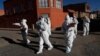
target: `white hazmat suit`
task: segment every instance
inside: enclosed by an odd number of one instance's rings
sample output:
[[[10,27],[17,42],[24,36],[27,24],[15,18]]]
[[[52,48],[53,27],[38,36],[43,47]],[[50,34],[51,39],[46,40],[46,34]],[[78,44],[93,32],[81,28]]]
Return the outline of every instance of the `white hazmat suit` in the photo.
[[[37,24],[39,24],[40,28],[39,31],[40,41],[39,45],[39,49],[37,53],[38,54],[42,53],[44,45],[43,47],[44,42],[45,43],[49,46],[48,50],[51,50],[53,47],[49,39],[48,28],[48,26],[43,17],[42,17]]]
[[[90,19],[86,16],[85,17],[83,20],[83,33],[84,31],[83,36],[85,36],[89,34],[89,32],[90,28],[89,30]]]
[[[48,32],[50,36],[51,34],[51,22],[49,17],[45,18],[45,20],[46,24],[47,22],[48,28]]]
[[[28,21],[26,19],[22,19],[20,23],[13,23],[13,25],[20,26],[21,30],[21,32],[23,39],[24,44],[29,44],[31,42],[29,41],[31,40],[27,39],[28,31],[28,26],[26,22]]]
[[[62,30],[64,31],[66,39],[66,45],[67,43],[66,48],[66,53],[70,53],[73,45],[74,38],[76,38],[74,31],[74,27],[75,23],[73,23],[73,20],[68,16],[70,15],[67,15],[64,22],[62,26]]]
[[[28,31],[28,25],[26,24],[27,20],[26,19],[22,19],[21,23],[20,24],[21,28],[21,32],[23,39],[23,40],[25,44],[29,44],[31,42],[29,41],[31,40],[27,39]]]

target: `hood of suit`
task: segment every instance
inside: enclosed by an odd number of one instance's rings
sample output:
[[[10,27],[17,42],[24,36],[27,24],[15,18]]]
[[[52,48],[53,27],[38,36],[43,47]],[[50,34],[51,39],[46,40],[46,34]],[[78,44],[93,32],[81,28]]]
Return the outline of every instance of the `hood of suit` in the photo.
[[[22,22],[23,24],[27,22],[27,20],[26,19],[22,19]]]

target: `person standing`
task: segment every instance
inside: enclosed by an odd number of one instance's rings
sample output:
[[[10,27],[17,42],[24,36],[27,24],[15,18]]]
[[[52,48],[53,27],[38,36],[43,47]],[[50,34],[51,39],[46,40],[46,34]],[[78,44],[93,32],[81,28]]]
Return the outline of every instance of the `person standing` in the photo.
[[[89,28],[90,20],[88,16],[85,16],[83,19],[83,36],[89,35],[89,31],[90,29]]]

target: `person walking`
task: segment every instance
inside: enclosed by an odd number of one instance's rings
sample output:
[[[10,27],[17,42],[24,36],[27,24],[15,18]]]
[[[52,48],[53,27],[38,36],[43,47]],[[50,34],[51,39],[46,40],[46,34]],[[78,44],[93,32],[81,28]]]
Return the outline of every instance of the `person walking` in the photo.
[[[39,26],[38,29],[39,27],[38,31],[40,39],[39,44],[39,49],[37,53],[38,54],[42,53],[43,51],[43,46],[44,48],[43,44],[46,43],[48,46],[49,47],[48,50],[50,50],[54,47],[53,46],[50,41],[49,39],[48,26],[44,19],[46,18],[40,17],[40,18],[39,22],[38,20],[36,24]]]
[[[74,30],[75,22],[74,24],[73,19],[71,19],[69,15],[66,15],[64,23],[62,25],[62,29],[65,35],[66,41],[66,52],[68,55],[71,51],[73,44],[73,42],[76,37],[75,32],[74,34]]]

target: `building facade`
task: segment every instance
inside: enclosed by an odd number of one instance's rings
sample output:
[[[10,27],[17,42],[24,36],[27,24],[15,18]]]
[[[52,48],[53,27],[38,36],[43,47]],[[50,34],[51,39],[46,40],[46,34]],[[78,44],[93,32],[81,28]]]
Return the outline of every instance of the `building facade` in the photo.
[[[63,21],[66,14],[66,13],[63,12],[63,0],[6,0],[5,2],[4,0],[4,5],[5,13],[6,17],[10,15],[13,19],[9,18],[7,19],[12,22],[12,23],[16,21],[16,22],[22,19],[22,18],[26,18],[28,21],[29,26],[32,26],[32,24],[35,24],[38,19],[39,16],[48,17],[50,17],[52,29],[54,29],[61,26]]]
[[[64,6],[63,5],[63,0],[8,0],[4,1],[4,7],[5,15],[1,17],[0,18],[1,19],[0,22],[2,22],[1,26],[0,24],[0,27],[9,27],[7,28],[13,27],[11,28],[17,27],[12,25],[12,24],[16,22],[20,22],[20,20],[24,18],[28,20],[28,24],[31,29],[33,27],[33,23],[35,27],[36,21],[37,21],[39,16],[48,17],[50,17],[51,23],[52,30],[53,29],[57,29],[55,28],[61,27],[62,24],[64,20],[65,16],[65,15],[70,14],[75,15],[79,18],[85,17],[83,16],[85,15],[90,16],[90,10],[91,12],[90,7],[87,3],[85,3],[71,4]],[[5,23],[3,23],[4,22],[5,20]]]
[[[69,10],[74,10],[75,12],[76,13],[72,13],[75,14],[79,17],[77,18],[81,18],[85,16],[86,15],[90,17],[90,13],[91,11],[90,7],[88,3],[84,2],[85,3],[81,3],[73,4],[66,5],[62,8],[64,8],[64,12],[67,12]]]

